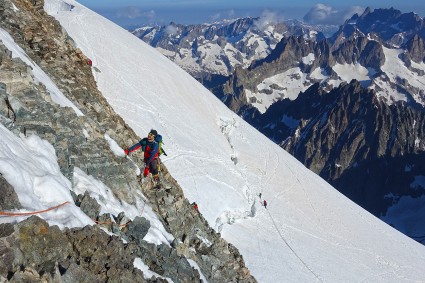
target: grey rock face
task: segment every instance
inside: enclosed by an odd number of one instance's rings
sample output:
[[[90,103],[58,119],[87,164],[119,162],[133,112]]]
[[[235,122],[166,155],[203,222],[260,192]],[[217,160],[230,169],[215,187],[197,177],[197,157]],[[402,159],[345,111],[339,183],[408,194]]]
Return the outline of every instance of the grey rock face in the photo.
[[[406,48],[410,56],[410,57],[413,61],[418,63],[425,62],[425,46],[424,39],[420,37],[418,36],[420,35],[415,35],[413,38],[406,43]]]
[[[82,211],[88,216],[92,219],[97,219],[100,213],[100,206],[96,201],[95,199],[91,198],[88,192],[86,191],[83,196],[79,195],[75,201]]]
[[[86,116],[77,116],[72,109],[60,107],[52,102],[49,94],[44,87],[34,83],[30,69],[18,59],[12,59],[4,56],[0,71],[2,80],[6,87],[7,98],[15,115],[8,107],[2,106],[0,114],[14,121],[11,130],[29,135],[33,133],[49,141],[55,148],[58,158],[58,162],[64,175],[71,179],[74,167],[78,167],[90,175],[102,179],[104,183],[116,189],[115,193],[132,204],[132,197],[127,191],[135,190],[138,185],[135,176],[130,176],[128,168],[128,160],[117,158],[112,154],[99,154],[109,151],[109,146],[104,138],[105,132],[123,146],[130,140],[137,140],[136,135],[115,113],[97,89],[90,67],[86,62],[87,58],[75,48],[59,24],[41,10],[34,8],[31,3],[27,5],[26,1],[18,1],[15,5],[23,5],[21,10],[14,12],[9,1],[2,1],[0,5],[0,17],[2,21],[2,28],[8,31],[34,61],[39,63],[46,73],[50,75],[61,90]],[[84,134],[84,130],[89,134],[88,139]],[[41,27],[36,29],[31,28],[34,26]],[[12,63],[14,68],[9,68]]]
[[[363,66],[367,68],[372,68],[376,70],[376,71],[380,71],[381,67],[385,62],[385,56],[383,51],[382,46],[379,42],[370,40],[366,37],[356,37],[346,41],[340,45],[338,49],[333,52],[333,56],[335,57],[337,62],[341,64],[350,64],[359,62]]]
[[[242,257],[234,247],[222,239],[219,234],[212,229],[204,218],[183,196],[183,192],[171,176],[165,167],[162,173],[164,177],[163,186],[168,189],[157,191],[152,189],[152,184],[148,183],[143,189],[150,199],[154,201],[152,207],[158,214],[165,227],[174,233],[175,240],[174,245],[177,251],[177,255],[186,257],[195,261],[200,267],[202,271],[209,281],[216,282],[250,282],[256,282],[246,267]]]
[[[83,283],[93,279],[95,283],[109,280],[117,282],[122,278],[123,282],[144,282],[142,273],[133,267],[132,260],[135,258],[124,252],[124,243],[112,237],[108,242],[108,236],[97,228],[88,226],[79,232],[74,230],[62,232],[57,226],[49,227],[48,223],[35,216],[33,216],[15,226],[15,232],[5,237],[0,238],[0,243],[7,243],[3,252],[10,260],[4,261],[3,266],[7,270],[6,274],[10,282],[23,282],[20,280],[35,282],[61,282],[62,278],[67,282],[74,282],[81,279]],[[117,257],[110,257],[111,253],[116,253]],[[112,273],[110,266],[115,266]]]
[[[10,209],[21,208],[21,204],[20,203],[17,195],[15,192],[13,187],[5,180],[1,174],[0,175],[0,211],[8,210]]]
[[[150,222],[144,218],[142,217],[136,217],[128,226],[128,230],[126,233],[127,237],[134,239],[139,242],[141,242],[148,232],[148,231],[150,227]]]

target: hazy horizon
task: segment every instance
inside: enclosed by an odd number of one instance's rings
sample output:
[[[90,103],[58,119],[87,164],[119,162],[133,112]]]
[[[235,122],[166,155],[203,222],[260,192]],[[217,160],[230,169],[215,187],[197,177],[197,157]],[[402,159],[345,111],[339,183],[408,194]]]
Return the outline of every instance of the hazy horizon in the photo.
[[[326,4],[319,4],[312,1],[301,1],[298,5],[290,4],[274,4],[269,1],[262,1],[262,5],[248,5],[242,6],[236,3],[237,1],[228,1],[228,5],[220,4],[213,5],[179,4],[177,0],[173,5],[164,6],[164,2],[131,5],[135,2],[127,1],[118,2],[119,4],[108,1],[99,2],[95,0],[81,0],[80,3],[112,21],[125,28],[134,26],[155,25],[166,25],[172,22],[180,24],[193,24],[210,23],[226,19],[231,19],[245,17],[259,17],[265,14],[273,13],[274,20],[285,20],[294,19],[306,21],[311,24],[328,24],[339,25],[356,13],[362,13],[366,7],[377,8],[388,8],[393,7],[404,13],[413,12],[417,13],[420,17],[425,17],[425,4],[419,3],[419,1],[410,1],[409,4],[397,4],[387,1],[379,6],[378,1],[372,5],[365,4],[365,1],[352,1],[344,6],[333,6]]]

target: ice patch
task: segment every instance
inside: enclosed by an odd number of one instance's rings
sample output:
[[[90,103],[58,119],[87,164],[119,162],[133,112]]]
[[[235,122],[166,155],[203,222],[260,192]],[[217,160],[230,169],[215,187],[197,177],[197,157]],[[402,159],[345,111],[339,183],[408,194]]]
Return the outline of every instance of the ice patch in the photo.
[[[310,65],[314,62],[315,58],[315,57],[314,53],[311,53],[306,56],[302,58],[302,62],[306,65]]]
[[[111,138],[109,138],[111,137],[107,134],[104,135],[106,141],[107,141],[109,145],[111,150],[114,154],[115,156],[120,157],[125,157],[125,154],[123,149],[118,145],[116,141]]]
[[[170,283],[173,282],[170,278],[161,276],[155,272],[151,271],[147,265],[143,262],[141,258],[135,258],[133,264],[134,267],[137,268],[143,272],[143,275],[144,279],[148,280],[152,278],[153,276],[158,278],[166,280]]]

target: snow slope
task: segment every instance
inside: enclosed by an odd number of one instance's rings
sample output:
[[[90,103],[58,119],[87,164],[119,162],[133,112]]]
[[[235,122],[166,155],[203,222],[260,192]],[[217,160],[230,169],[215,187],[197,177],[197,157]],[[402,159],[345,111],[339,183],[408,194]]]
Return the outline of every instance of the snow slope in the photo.
[[[198,82],[155,50],[131,34],[74,1],[45,0],[45,9],[61,23],[80,48],[101,72],[93,71],[99,88],[112,106],[140,136],[146,135],[150,128],[156,128],[163,136],[168,157],[163,160],[169,170],[183,188],[187,198],[198,203],[201,212],[215,229],[221,232],[223,237],[239,249],[253,275],[261,282],[418,282],[425,281],[425,247],[413,241],[377,219],[347,199],[291,156],[254,129],[229,110]],[[268,202],[267,210],[260,205],[259,192]],[[81,181],[90,180],[90,176],[81,176]]]

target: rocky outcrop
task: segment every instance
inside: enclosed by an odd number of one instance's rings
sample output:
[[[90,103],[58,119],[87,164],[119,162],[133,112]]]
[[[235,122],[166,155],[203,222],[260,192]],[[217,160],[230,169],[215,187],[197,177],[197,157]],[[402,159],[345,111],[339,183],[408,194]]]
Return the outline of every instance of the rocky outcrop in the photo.
[[[410,56],[409,56],[414,62],[418,63],[425,62],[425,46],[424,39],[420,37],[416,34],[412,39],[407,42],[405,47],[407,51]]]
[[[210,87],[211,91],[229,107],[233,111],[244,117],[252,117],[256,112],[251,106],[251,101],[248,101],[245,90],[257,92],[257,87],[261,82],[270,77],[284,72],[292,68],[298,67],[305,72],[310,72],[319,67],[329,69],[329,66],[334,65],[336,61],[331,53],[329,43],[326,41],[315,42],[306,40],[302,37],[291,36],[291,37],[282,39],[277,45],[270,55],[263,59],[254,61],[248,69],[237,68],[233,74],[219,86]],[[303,63],[302,58],[312,55],[316,59],[310,64]]]
[[[339,48],[332,53],[336,60],[340,64],[353,64],[360,63],[364,67],[368,68],[372,68],[378,72],[385,63],[385,57],[382,46],[380,43],[374,40],[371,40],[366,37],[355,37],[347,40],[338,47]]]
[[[178,239],[171,246],[147,244],[142,237],[149,228],[149,222],[141,216],[130,222],[124,212],[119,215],[100,215],[98,204],[88,194],[74,195],[74,202],[94,220],[118,236],[109,236],[95,226],[62,231],[55,227],[49,227],[46,223],[35,217],[14,225],[5,223],[0,229],[0,253],[5,262],[0,263],[0,278],[13,282],[57,282],[59,278],[65,282],[104,282],[144,282],[141,272],[133,267],[134,258],[139,257],[151,270],[176,282],[194,282],[199,280],[199,274],[188,263],[186,258],[191,258],[200,266],[204,274],[210,282],[256,282],[245,266],[240,253],[212,230],[199,214],[191,214],[192,207],[184,197],[183,192],[164,166],[163,182],[168,184],[168,192],[163,195],[148,193],[152,188],[152,182],[142,183],[130,168],[133,166],[128,159],[114,156],[105,137],[105,133],[123,147],[140,139],[113,110],[96,87],[91,68],[87,63],[87,57],[78,50],[73,42],[56,20],[45,13],[43,1],[18,0],[14,1],[6,0],[0,2],[0,27],[6,30],[33,61],[45,71],[66,97],[75,104],[85,116],[78,116],[73,109],[55,104],[45,86],[35,81],[30,67],[17,58],[12,58],[10,52],[0,43],[0,122],[16,134],[27,135],[36,134],[53,145],[58,158],[58,163],[63,174],[71,180],[75,166],[107,185],[117,198],[130,204],[135,204],[135,190],[144,190],[152,207],[156,207],[165,228]],[[2,201],[10,203],[5,209],[15,209],[20,206],[11,192]],[[138,156],[133,155],[133,161],[142,163]],[[207,249],[204,242],[199,240],[201,236],[209,243]],[[4,183],[2,187],[10,191],[11,187]],[[112,218],[122,226],[111,223]],[[160,278],[151,282],[163,282]],[[125,238],[127,245],[120,240]]]
[[[0,230],[8,230],[0,238],[0,254],[4,260],[0,264],[0,274],[7,274],[7,279],[11,282],[19,282],[23,279],[27,282],[168,282],[164,279],[156,278],[144,279],[142,271],[134,267],[134,260],[138,258],[150,263],[151,270],[166,277],[172,278],[173,282],[195,282],[199,280],[199,273],[191,267],[184,257],[179,257],[175,250],[163,245],[156,247],[155,245],[144,242],[132,242],[125,244],[118,236],[109,236],[96,226],[87,226],[82,229],[66,229],[62,231],[55,226],[51,227],[44,221],[35,216],[33,216],[13,227],[9,224],[0,224]]]
[[[21,204],[20,203],[17,195],[14,189],[4,178],[0,173],[0,192],[1,190],[0,199],[0,211],[2,211],[12,209],[21,208]]]
[[[177,250],[187,258],[195,260],[201,268],[201,270],[207,274],[211,281],[216,282],[221,282],[226,278],[232,278],[231,282],[255,282],[245,265],[242,257],[233,245],[223,240],[208,224],[200,212],[196,209],[183,197],[183,193],[181,189],[173,179],[171,182],[164,182],[164,186],[172,189],[158,191],[150,190],[148,185],[147,195],[155,194],[155,205],[152,206],[160,216],[165,226],[170,228],[176,238],[175,243]],[[170,176],[166,169],[163,173],[166,178]],[[220,266],[219,262],[226,262],[226,267]],[[224,272],[227,277],[222,277]],[[185,217],[181,217],[182,213]]]

